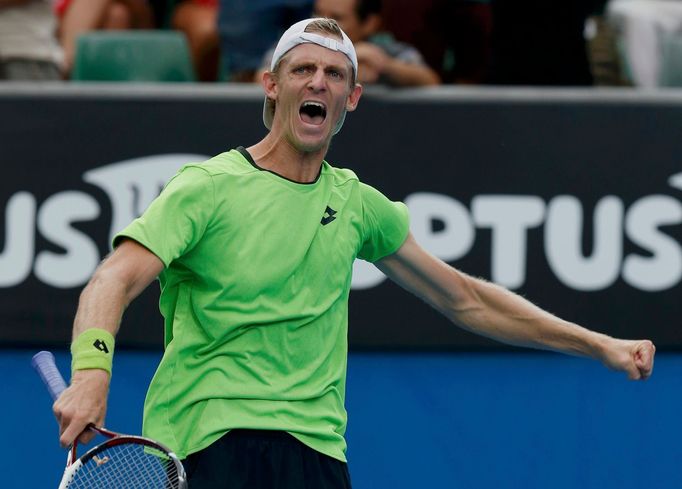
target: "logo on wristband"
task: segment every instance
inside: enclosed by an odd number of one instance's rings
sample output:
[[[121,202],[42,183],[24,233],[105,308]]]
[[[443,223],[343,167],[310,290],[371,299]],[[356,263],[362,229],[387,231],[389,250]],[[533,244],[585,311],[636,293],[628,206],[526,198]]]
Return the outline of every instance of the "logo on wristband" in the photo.
[[[98,350],[106,354],[109,354],[109,350],[106,344],[103,340],[97,339],[93,344],[94,347]]]

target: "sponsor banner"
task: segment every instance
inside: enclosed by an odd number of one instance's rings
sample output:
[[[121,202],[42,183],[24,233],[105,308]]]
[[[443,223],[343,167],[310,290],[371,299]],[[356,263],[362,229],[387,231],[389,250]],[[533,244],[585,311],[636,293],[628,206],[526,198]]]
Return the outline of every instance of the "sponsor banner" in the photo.
[[[653,338],[661,347],[682,347],[679,319],[682,272],[682,100],[671,100],[545,95],[511,99],[497,96],[451,97],[444,91],[428,97],[370,91],[334,140],[327,159],[334,165],[352,168],[366,182],[410,207],[412,233],[428,251],[468,273],[502,284],[561,317],[616,336]],[[0,186],[0,343],[67,343],[79,293],[108,250],[112,235],[141,213],[180,166],[241,145],[250,146],[265,134],[261,119],[262,99],[257,90],[236,93],[198,90],[175,95],[149,90],[141,94],[105,89],[85,92],[0,94],[0,108],[7,123],[0,127],[0,151],[5,173]],[[355,264],[350,310],[350,343],[355,348],[418,348],[435,349],[497,347],[494,343],[456,328],[426,305],[389,282],[375,267],[360,261]],[[139,347],[161,346],[163,325],[157,308],[158,288],[153,285],[127,309],[118,344]]]

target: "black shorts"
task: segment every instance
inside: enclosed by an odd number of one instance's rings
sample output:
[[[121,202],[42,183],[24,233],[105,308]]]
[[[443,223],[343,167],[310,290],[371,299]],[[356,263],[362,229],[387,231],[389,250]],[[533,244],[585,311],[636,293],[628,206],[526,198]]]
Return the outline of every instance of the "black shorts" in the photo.
[[[190,489],[351,489],[351,484],[347,464],[316,451],[305,445],[289,434],[281,431],[251,430],[238,429],[231,431],[208,447],[187,457],[183,462],[188,476],[188,485]]]

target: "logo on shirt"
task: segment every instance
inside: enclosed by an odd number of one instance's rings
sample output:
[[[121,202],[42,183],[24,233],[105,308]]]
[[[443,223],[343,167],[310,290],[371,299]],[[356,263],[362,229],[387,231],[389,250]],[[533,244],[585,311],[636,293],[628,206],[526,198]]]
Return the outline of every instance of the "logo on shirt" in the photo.
[[[328,224],[334,220],[336,219],[335,214],[338,212],[327,206],[325,210],[325,212],[321,220],[321,223],[323,226]]]

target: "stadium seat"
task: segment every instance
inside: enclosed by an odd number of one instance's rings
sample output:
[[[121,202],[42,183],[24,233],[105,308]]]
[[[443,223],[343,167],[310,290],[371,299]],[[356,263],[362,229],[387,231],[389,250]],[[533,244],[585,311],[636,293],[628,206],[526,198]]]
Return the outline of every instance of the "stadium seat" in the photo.
[[[682,87],[682,35],[679,34],[675,35],[666,35],[661,38],[662,46],[662,54],[660,78],[659,85],[666,87]]]
[[[98,31],[85,34],[78,37],[74,66],[70,79],[78,81],[125,81],[148,82],[189,82],[195,80],[188,44],[183,34],[176,31],[152,31],[136,30],[134,31]]]

